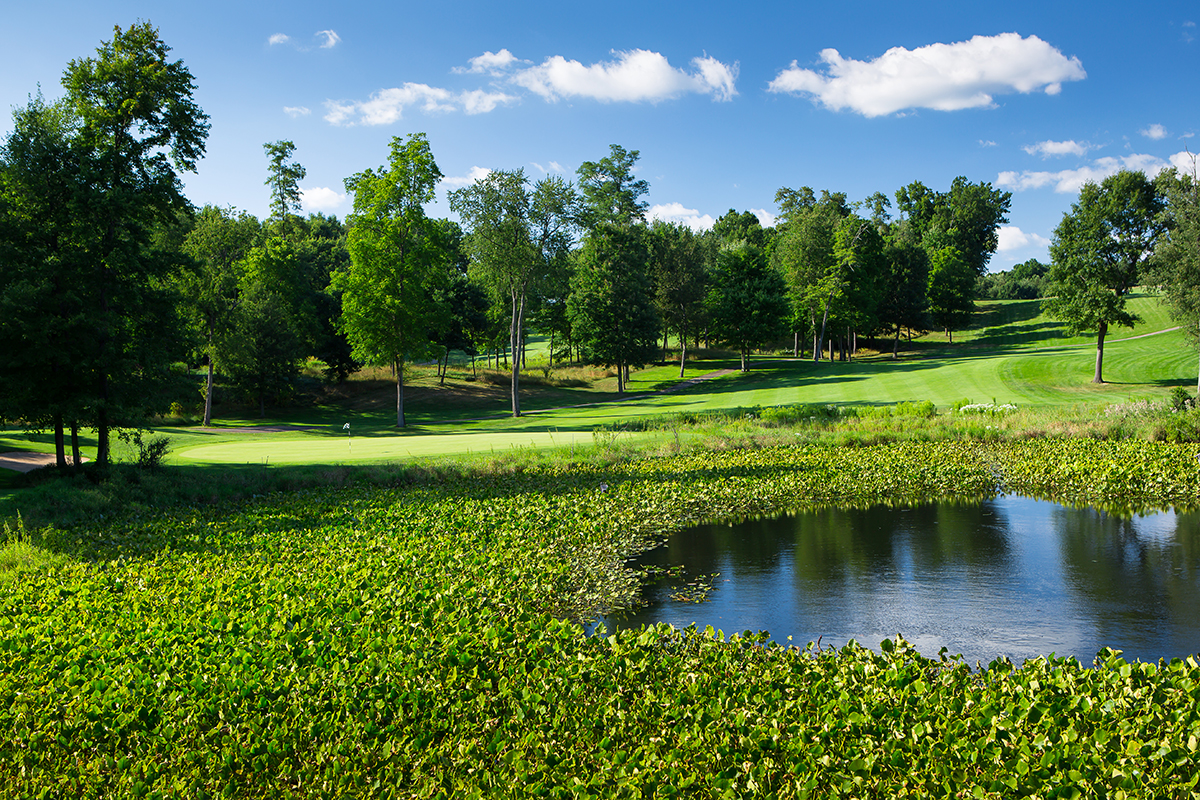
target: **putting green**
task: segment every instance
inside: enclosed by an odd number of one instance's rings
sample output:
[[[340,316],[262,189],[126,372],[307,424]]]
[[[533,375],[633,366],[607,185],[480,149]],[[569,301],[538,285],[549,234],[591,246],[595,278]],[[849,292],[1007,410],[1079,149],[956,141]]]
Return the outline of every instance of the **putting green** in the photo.
[[[557,432],[535,431],[487,432],[451,434],[409,434],[348,440],[315,433],[312,437],[279,439],[264,438],[248,441],[199,446],[180,451],[174,455],[180,461],[208,463],[310,464],[327,463],[331,464],[368,461],[376,463],[439,455],[499,452],[519,448],[539,448],[593,443],[592,432],[571,431]]]

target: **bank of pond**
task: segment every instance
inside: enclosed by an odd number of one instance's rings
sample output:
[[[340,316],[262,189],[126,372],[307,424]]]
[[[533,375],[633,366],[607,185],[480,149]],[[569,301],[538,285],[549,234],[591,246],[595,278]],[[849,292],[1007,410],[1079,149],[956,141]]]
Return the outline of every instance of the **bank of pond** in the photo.
[[[911,443],[857,448],[812,446],[688,453],[603,466],[582,463],[428,478],[388,489],[330,489],[26,535],[71,557],[62,567],[14,580],[0,605],[0,796],[295,796],[505,796],[1190,797],[1200,774],[1200,672],[1184,622],[1197,591],[1193,535],[1181,533],[1200,497],[1196,446],[1040,438],[1010,443]],[[857,630],[890,634],[870,647],[843,643],[830,624],[834,647],[804,646],[805,633],[728,635],[660,623],[588,635],[585,623],[637,605],[645,590],[643,560],[659,554],[674,606],[694,616],[726,596],[751,592],[778,609],[807,602],[846,607],[867,624]],[[761,550],[793,583],[725,584],[737,556],[663,541],[704,521],[772,517],[813,508],[833,522],[732,546]],[[1056,657],[1019,658],[1039,645],[1002,643],[985,669],[939,649],[974,629],[998,642],[998,625],[968,620],[971,604],[1010,617],[1024,594],[1064,642]],[[1137,623],[1111,601],[1122,594],[1183,612],[1160,627],[1170,643],[1114,652]],[[1009,599],[971,594],[1006,565],[1015,568]],[[933,534],[918,534],[905,517],[937,519]],[[1066,519],[1060,532],[1045,532],[1037,514]],[[1085,632],[1104,648],[1089,655]],[[881,505],[900,511],[883,523]],[[961,530],[940,522],[960,516]]]

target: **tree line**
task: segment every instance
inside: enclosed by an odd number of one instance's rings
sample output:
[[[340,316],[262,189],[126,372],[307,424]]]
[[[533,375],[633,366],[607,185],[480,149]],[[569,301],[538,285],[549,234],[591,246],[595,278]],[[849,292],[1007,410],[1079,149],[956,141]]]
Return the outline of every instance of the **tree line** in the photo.
[[[212,421],[214,383],[218,375],[261,408],[288,397],[303,358],[318,357],[332,380],[342,380],[365,364],[391,366],[396,378],[396,425],[404,426],[404,366],[414,360],[436,361],[443,379],[450,351],[504,353],[511,371],[511,411],[520,415],[520,378],[528,330],[550,336],[552,358],[614,367],[621,392],[632,368],[664,359],[674,337],[682,373],[690,347],[718,344],[738,351],[743,369],[755,348],[789,346],[796,357],[851,358],[860,336],[890,337],[895,358],[901,338],[940,328],[949,338],[967,323],[1012,196],[960,176],[942,193],[918,183],[852,203],[839,191],[783,188],[777,193],[778,219],[766,228],[753,213],[730,210],[706,232],[647,218],[648,183],[634,174],[639,152],[613,144],[605,157],[580,165],[574,182],[555,176],[532,182],[523,170],[498,170],[448,196],[459,222],[426,216],[442,176],[423,133],[392,139],[385,163],[345,179],[354,206],[346,219],[300,213],[303,169],[289,140],[264,144],[271,215],[263,221],[234,208],[193,208],[181,191],[180,173],[195,170],[208,134],[208,118],[194,102],[192,76],[147,22],[116,30],[93,57],[71,61],[63,75],[63,100],[50,104],[39,96],[14,112],[14,126],[0,154],[0,418],[54,431],[59,464],[65,464],[68,433],[77,464],[79,427],[98,431],[98,462],[108,462],[110,431],[139,425],[194,389],[189,368],[205,368],[203,424]],[[1067,277],[1083,271],[1069,243],[1102,235],[1092,222],[1056,232],[1053,280],[1064,317],[1070,306]],[[1194,175],[1157,183],[1170,198],[1195,197]],[[1169,206],[1180,220],[1161,229],[1189,230],[1178,201],[1150,209],[1161,217]],[[1166,247],[1161,263],[1190,264],[1195,255],[1170,255]],[[1184,306],[1200,294],[1174,280]],[[1171,252],[1193,253],[1176,235]],[[1092,207],[1086,187],[1079,208]]]

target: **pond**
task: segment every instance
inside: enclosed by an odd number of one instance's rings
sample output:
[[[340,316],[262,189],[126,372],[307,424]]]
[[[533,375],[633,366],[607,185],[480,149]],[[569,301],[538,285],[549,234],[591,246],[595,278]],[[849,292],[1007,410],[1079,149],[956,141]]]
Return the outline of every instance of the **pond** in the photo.
[[[1104,645],[1122,650],[1128,660],[1185,657],[1200,650],[1200,514],[1169,511],[1130,518],[1018,496],[1003,496],[975,503],[934,503],[907,508],[882,506],[857,510],[824,509],[780,518],[705,525],[673,534],[663,545],[640,556],[634,565],[674,571],[648,578],[642,592],[646,606],[604,618],[609,630],[656,622],[714,627],[727,634],[766,630],[777,643],[843,645],[852,639],[871,648],[899,633],[926,655],[935,658],[942,647],[976,665],[1005,655],[1017,663],[1040,654],[1072,655],[1088,665]],[[706,582],[713,588],[697,603]]]

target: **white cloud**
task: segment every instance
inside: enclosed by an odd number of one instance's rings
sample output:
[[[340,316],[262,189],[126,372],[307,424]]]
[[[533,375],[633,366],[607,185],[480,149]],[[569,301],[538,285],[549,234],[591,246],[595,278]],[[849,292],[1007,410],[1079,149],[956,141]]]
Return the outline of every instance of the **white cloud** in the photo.
[[[466,176],[456,177],[445,177],[441,180],[441,184],[453,188],[458,188],[470,185],[486,177],[493,171],[490,169],[477,166],[473,166]]]
[[[302,107],[284,107],[284,112],[293,118],[310,114],[312,112],[309,108],[301,106]]]
[[[536,162],[529,162],[544,175],[552,172],[563,173],[564,171],[560,164],[554,161],[550,161],[546,167],[541,164]]]
[[[659,220],[684,224],[694,231],[698,231],[710,229],[715,221],[713,217],[707,214],[701,215],[697,209],[689,209],[677,202],[653,205],[648,209],[648,216],[650,220]]]
[[[286,43],[291,39],[285,34],[281,33],[277,33],[270,36],[268,41],[270,45],[282,44]]]
[[[479,89],[456,94],[446,89],[415,83],[405,83],[402,87],[385,89],[375,92],[368,101],[344,101],[326,100],[325,105],[327,112],[324,118],[334,125],[387,125],[402,119],[406,108],[416,106],[427,113],[445,113],[461,110],[470,115],[486,113],[495,109],[498,105],[518,102],[518,97],[500,92],[489,92]]]
[[[324,40],[319,45],[320,48],[327,49],[336,46],[341,40],[339,35],[334,30],[324,30],[316,32],[315,36]]]
[[[759,220],[762,227],[766,228],[775,226],[777,217],[766,209],[749,209]]]
[[[1197,173],[1197,155],[1189,152],[1185,150],[1175,154],[1169,158],[1170,165],[1174,167],[1181,173],[1185,173],[1195,176]]]
[[[421,84],[406,83],[401,87],[381,90],[372,95],[370,100],[364,102],[326,101],[327,112],[325,119],[334,124],[356,124],[350,119],[357,115],[357,122],[366,125],[386,125],[401,120],[405,107],[419,105],[426,112],[447,112],[456,110],[454,94],[446,90]]]
[[[491,112],[497,105],[517,102],[520,98],[499,92],[487,92],[483,90],[474,90],[461,93],[458,98],[465,112],[469,115]]]
[[[1091,146],[1071,140],[1061,141],[1046,140],[1032,145],[1028,145],[1021,147],[1025,152],[1034,155],[1040,155],[1044,159],[1054,156],[1069,155],[1083,156]]]
[[[675,68],[660,53],[639,49],[625,52],[614,51],[614,60],[585,66],[581,62],[556,56],[546,59],[542,64],[517,71],[512,81],[552,102],[564,97],[586,97],[605,102],[655,102],[675,98],[686,93],[709,94],[716,100],[729,101],[736,93],[737,64],[729,66],[707,56],[692,59],[693,73]]]
[[[1153,124],[1140,131],[1141,135],[1154,140],[1160,140],[1166,137],[1168,134],[1165,128],[1160,124]]]
[[[997,143],[992,140],[979,140],[979,145],[982,147],[996,147]]]
[[[327,211],[335,209],[342,205],[348,196],[326,187],[314,187],[306,189],[301,187],[301,201],[305,211],[309,212],[320,211]]]
[[[469,67],[456,67],[451,71],[457,74],[478,73],[486,72],[496,76],[519,60],[508,49],[502,49],[496,53],[488,51],[479,56],[469,59]]]
[[[1062,82],[1086,78],[1086,73],[1077,57],[1066,58],[1060,51],[1034,35],[1024,38],[1015,32],[991,36],[976,36],[968,41],[950,44],[938,43],[910,50],[896,46],[870,62],[843,58],[835,48],[824,49],[819,57],[829,67],[824,74],[799,67],[795,61],[769,84],[769,91],[811,95],[831,110],[848,109],[872,118],[908,109],[923,108],[946,111],[993,106],[993,95],[1015,91],[1026,94],[1039,90],[1051,95],[1059,94]]]
[[[997,186],[1020,191],[1052,186],[1057,193],[1075,193],[1087,182],[1097,183],[1123,169],[1143,172],[1150,178],[1172,165],[1179,166],[1187,154],[1178,152],[1167,161],[1147,154],[1133,154],[1119,158],[1109,157],[1097,159],[1091,164],[1075,169],[1054,172],[1044,171],[1006,171],[999,174],[996,182]]]
[[[1049,246],[1051,240],[1034,233],[1026,233],[1016,226],[1001,226],[998,230],[998,251],[1003,252],[1021,249],[1032,245],[1044,248]]]

